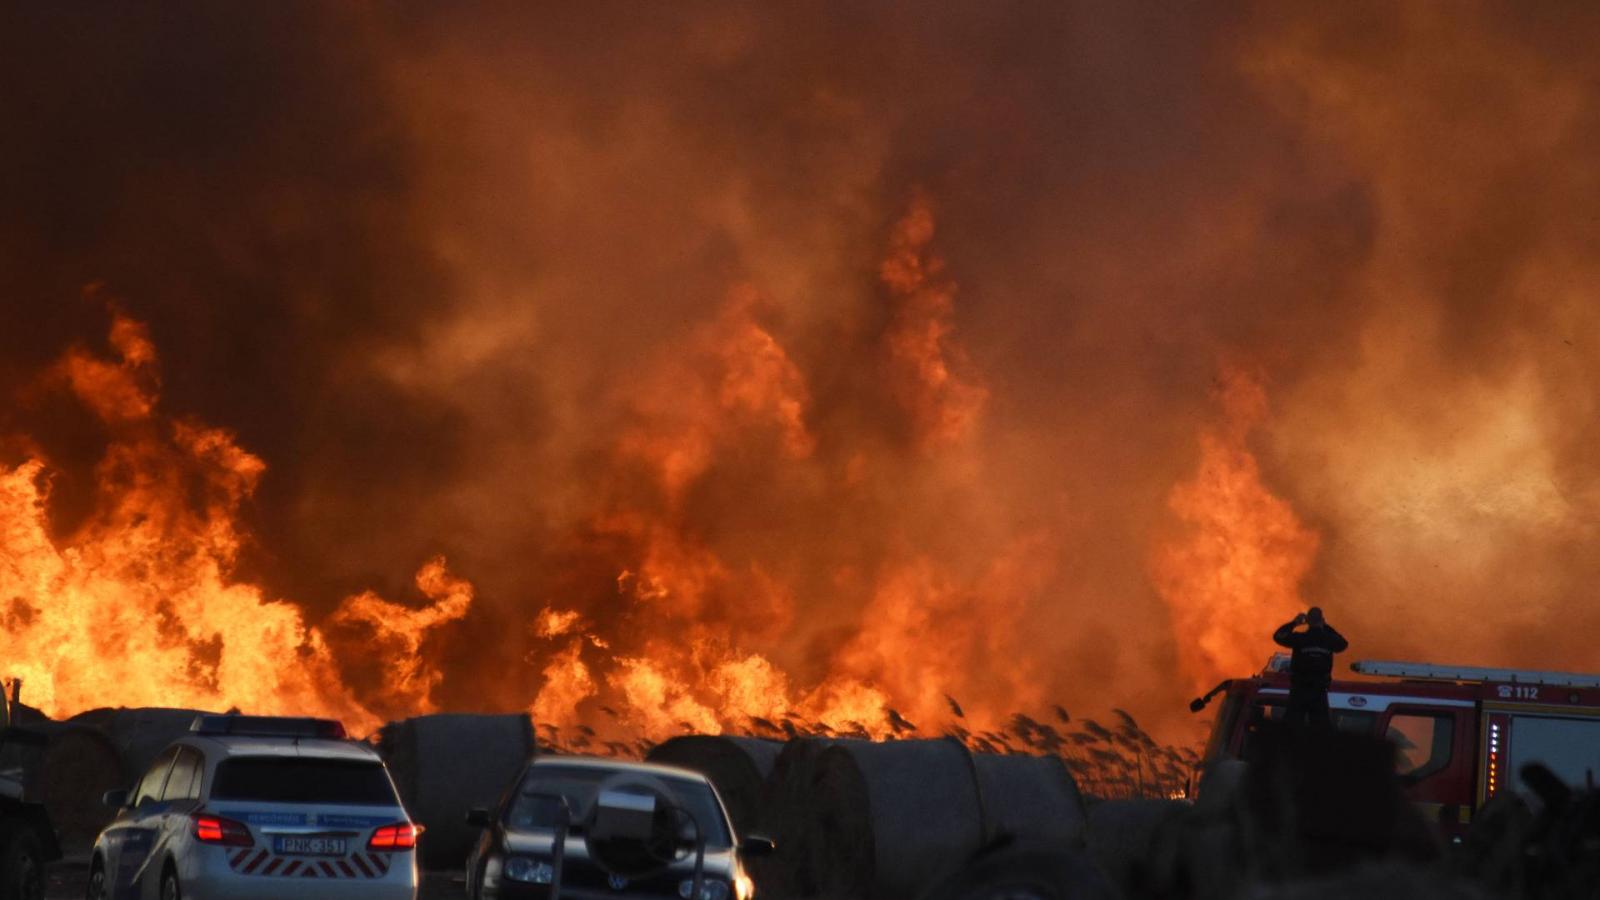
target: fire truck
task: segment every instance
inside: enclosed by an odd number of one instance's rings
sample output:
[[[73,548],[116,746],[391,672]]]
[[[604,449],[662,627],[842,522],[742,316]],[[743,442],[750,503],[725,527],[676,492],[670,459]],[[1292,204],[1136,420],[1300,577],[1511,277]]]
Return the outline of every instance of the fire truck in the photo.
[[[1600,776],[1600,675],[1387,661],[1357,661],[1350,669],[1362,679],[1336,679],[1329,688],[1329,707],[1335,728],[1384,737],[1396,746],[1396,771],[1410,798],[1438,823],[1446,838],[1461,839],[1477,810],[1501,792],[1525,791],[1518,774],[1526,763],[1540,762],[1573,787],[1583,788]],[[1218,760],[1248,758],[1255,735],[1284,717],[1289,695],[1288,654],[1279,654],[1255,677],[1226,681],[1190,706],[1197,713],[1219,694],[1223,697],[1203,756],[1204,766]]]

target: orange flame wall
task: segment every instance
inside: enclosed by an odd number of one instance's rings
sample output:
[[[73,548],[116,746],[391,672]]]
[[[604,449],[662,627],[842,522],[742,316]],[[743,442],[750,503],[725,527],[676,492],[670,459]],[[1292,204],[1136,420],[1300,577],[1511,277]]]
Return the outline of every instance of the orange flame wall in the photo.
[[[131,7],[88,19],[59,4],[28,10],[0,38],[0,290],[0,672],[25,678],[24,697],[56,714],[121,702],[339,714],[360,726],[431,709],[521,710],[595,747],[692,729],[783,730],[785,722],[872,734],[992,730],[1019,712],[1128,710],[1160,735],[1189,737],[1186,695],[1265,661],[1271,629],[1307,603],[1321,604],[1361,655],[1594,669],[1595,604],[1600,342],[1595,11],[1487,4],[1148,9],[1129,4],[722,6],[592,3],[574,15],[539,6],[458,4],[399,15],[308,4],[173,16]]]

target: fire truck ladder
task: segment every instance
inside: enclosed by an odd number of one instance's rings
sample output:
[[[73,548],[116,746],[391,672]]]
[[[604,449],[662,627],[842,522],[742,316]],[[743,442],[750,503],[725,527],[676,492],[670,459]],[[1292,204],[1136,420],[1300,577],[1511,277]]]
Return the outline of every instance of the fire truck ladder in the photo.
[[[1351,663],[1351,670],[1363,675],[1386,676],[1417,680],[1460,682],[1488,682],[1590,688],[1600,687],[1600,676],[1565,672],[1443,665],[1397,661],[1372,661],[1364,660]]]

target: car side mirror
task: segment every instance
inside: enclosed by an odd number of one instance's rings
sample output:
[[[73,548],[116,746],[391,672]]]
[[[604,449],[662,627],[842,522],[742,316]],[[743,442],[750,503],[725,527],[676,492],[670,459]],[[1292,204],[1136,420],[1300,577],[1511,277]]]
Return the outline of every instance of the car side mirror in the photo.
[[[102,796],[102,803],[106,806],[115,809],[120,809],[128,807],[129,791],[125,789],[117,789],[105,792]]]
[[[746,855],[755,857],[768,856],[776,851],[776,844],[774,840],[763,835],[752,834],[743,838],[740,845],[741,851]]]
[[[492,818],[489,810],[482,808],[473,808],[468,811],[465,816],[465,820],[468,825],[484,828],[489,827],[492,823]]]

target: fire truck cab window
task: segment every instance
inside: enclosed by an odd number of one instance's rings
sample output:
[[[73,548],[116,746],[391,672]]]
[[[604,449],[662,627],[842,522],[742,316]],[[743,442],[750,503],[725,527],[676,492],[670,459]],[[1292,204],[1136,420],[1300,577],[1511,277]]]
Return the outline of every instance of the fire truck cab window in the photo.
[[[1391,716],[1385,737],[1396,747],[1396,774],[1413,781],[1419,780],[1446,769],[1450,763],[1455,728],[1453,715],[1448,713],[1418,712],[1397,712]]]

